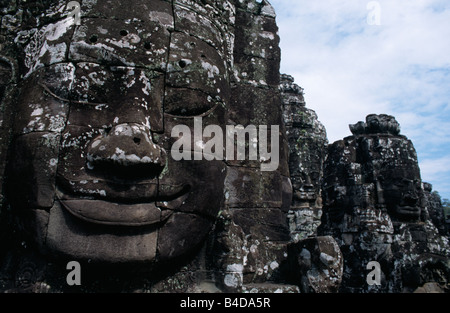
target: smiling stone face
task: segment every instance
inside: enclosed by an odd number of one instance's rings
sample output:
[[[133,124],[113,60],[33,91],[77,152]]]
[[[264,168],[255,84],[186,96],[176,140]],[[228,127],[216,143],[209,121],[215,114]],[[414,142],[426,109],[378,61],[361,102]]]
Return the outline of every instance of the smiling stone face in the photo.
[[[388,210],[393,217],[402,220],[419,220],[424,206],[424,195],[420,178],[414,175],[414,168],[412,165],[409,169],[403,172],[399,169],[392,171],[390,175],[387,175],[382,184],[384,198]]]
[[[329,203],[335,203],[330,207],[350,211],[356,207],[386,209],[390,217],[394,221],[414,222],[420,219],[425,205],[425,201],[416,151],[411,141],[404,136],[399,134],[400,126],[394,117],[386,115],[369,115],[365,121],[349,126],[355,136],[347,137],[342,141],[336,142],[330,150],[330,160],[335,160],[337,166],[330,161],[327,169],[333,173],[330,177],[330,181],[326,182],[326,193]],[[333,179],[339,183],[332,182]]]
[[[344,275],[341,290],[345,292],[406,292],[409,288],[411,292],[428,281],[433,281],[443,273],[448,273],[446,262],[448,261],[447,239],[439,234],[428,215],[429,209],[415,149],[413,144],[406,136],[399,134],[400,126],[393,116],[385,115],[368,115],[365,121],[350,126],[353,135],[336,142],[329,146],[328,155],[325,165],[324,194],[324,213],[319,231],[323,235],[332,235],[338,242],[344,257]],[[368,286],[366,267],[373,259],[381,264],[381,286]],[[437,280],[446,281],[445,274]]]
[[[225,5],[204,7],[193,2],[170,2],[154,0],[129,3],[126,10],[120,6],[111,7],[102,1],[82,9],[90,17],[82,18],[82,26],[76,27],[67,19],[46,26],[36,32],[28,47],[25,78],[21,84],[14,130],[8,192],[12,205],[22,222],[24,231],[29,233],[43,250],[76,258],[106,262],[163,261],[183,255],[198,246],[209,231],[222,205],[226,167],[223,161],[174,161],[167,152],[177,139],[171,137],[171,129],[180,123],[193,127],[194,117],[201,115],[205,126],[211,124],[225,126],[226,107],[230,96],[228,44],[220,19],[212,20],[207,17],[223,9],[223,17],[230,13]],[[196,23],[201,20],[202,28]]]
[[[362,165],[366,177],[366,181],[371,180],[374,187],[376,196],[375,199],[378,206],[386,208],[392,220],[411,221],[411,222],[420,220],[422,212],[425,206],[425,201],[420,172],[415,149],[411,141],[402,136],[384,135],[379,135],[375,136],[368,136],[360,139],[361,153],[360,157],[368,163]]]

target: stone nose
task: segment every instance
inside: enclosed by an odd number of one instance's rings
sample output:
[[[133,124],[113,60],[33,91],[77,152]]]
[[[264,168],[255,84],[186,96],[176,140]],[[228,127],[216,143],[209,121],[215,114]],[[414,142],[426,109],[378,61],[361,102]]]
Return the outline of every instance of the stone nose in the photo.
[[[109,176],[133,178],[155,178],[161,173],[166,164],[167,154],[164,149],[153,142],[149,129],[145,126],[133,123],[127,123],[114,126],[108,133],[93,139],[87,149],[87,168],[92,172]]]

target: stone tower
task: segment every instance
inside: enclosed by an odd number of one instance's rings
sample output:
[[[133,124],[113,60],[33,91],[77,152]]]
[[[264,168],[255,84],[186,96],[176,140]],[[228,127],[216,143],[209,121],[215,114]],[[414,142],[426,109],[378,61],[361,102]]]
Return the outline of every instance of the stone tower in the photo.
[[[400,126],[393,116],[376,114],[367,116],[366,121],[350,126],[353,135],[329,145],[328,156],[324,166],[324,180],[323,184],[324,210],[319,233],[333,236],[337,240],[345,260],[344,275],[340,291],[353,292],[412,292],[427,283],[439,284],[442,289],[448,288],[450,264],[448,239],[440,234],[430,218],[415,149],[411,141],[400,133]],[[380,286],[369,286],[366,282],[368,271],[365,267],[372,261],[378,262],[381,266]]]
[[[306,107],[303,89],[294,83],[294,79],[291,75],[282,74],[281,79],[280,86],[282,97],[283,118],[286,125],[286,129],[289,145],[289,168],[291,180],[293,188],[293,198],[289,214],[289,222],[292,239],[296,241],[315,235],[317,227],[319,226],[322,213],[321,181],[323,174],[323,165],[326,155],[326,150],[328,143],[325,127],[319,121],[316,113],[312,110]]]

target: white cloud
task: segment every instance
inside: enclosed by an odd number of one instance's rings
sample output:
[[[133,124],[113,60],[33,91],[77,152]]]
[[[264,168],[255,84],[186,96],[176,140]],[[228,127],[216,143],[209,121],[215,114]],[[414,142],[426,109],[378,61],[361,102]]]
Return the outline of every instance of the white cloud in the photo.
[[[412,140],[418,151],[423,178],[438,186],[438,179],[450,181],[450,173],[434,176],[431,170],[434,160],[450,157],[450,61],[450,2],[446,0],[380,0],[381,16],[381,26],[370,26],[367,22],[369,0],[271,0],[275,8],[280,31],[282,55],[282,71],[294,76],[298,84],[304,88],[307,106],[316,111],[327,129],[328,137],[331,142],[349,135],[348,125],[364,119],[366,115],[373,113],[385,113],[395,115],[402,127],[402,133]],[[446,188],[439,193],[450,196],[449,185],[440,184]]]
[[[432,160],[433,159],[429,159],[422,161],[420,166],[421,170],[422,179],[427,182],[433,182],[433,190],[437,191],[445,198],[449,198],[448,192],[441,192],[444,191],[450,190],[450,181],[447,179],[450,175],[450,166],[449,168],[450,160],[450,156],[445,156],[440,158]]]

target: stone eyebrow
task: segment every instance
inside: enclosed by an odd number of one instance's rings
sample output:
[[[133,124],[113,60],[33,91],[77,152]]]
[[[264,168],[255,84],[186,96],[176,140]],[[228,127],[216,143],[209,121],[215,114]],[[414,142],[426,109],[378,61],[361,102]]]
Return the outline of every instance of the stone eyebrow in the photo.
[[[105,103],[94,103],[86,101],[76,101],[63,98],[59,96],[54,93],[44,84],[40,82],[37,84],[39,85],[49,94],[53,97],[63,102],[73,103],[77,104],[93,106],[106,105]]]

